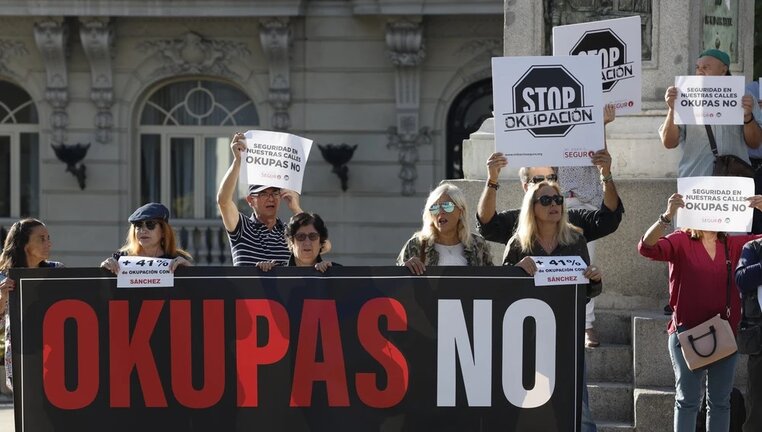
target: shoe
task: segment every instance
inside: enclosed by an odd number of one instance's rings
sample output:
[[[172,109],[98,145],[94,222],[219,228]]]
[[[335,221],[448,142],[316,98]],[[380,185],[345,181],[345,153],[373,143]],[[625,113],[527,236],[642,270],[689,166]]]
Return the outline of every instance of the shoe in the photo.
[[[593,328],[589,328],[585,330],[585,347],[590,348],[598,347],[600,344],[596,330]]]

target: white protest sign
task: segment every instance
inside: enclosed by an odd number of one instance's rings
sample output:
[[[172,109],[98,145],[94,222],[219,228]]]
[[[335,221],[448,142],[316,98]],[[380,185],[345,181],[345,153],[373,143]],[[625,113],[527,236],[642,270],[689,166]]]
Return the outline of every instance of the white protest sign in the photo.
[[[492,59],[496,151],[506,155],[510,167],[533,166],[590,166],[592,153],[604,147],[602,96],[600,76],[600,59],[590,56],[501,57]]]
[[[124,288],[163,287],[174,287],[174,273],[169,270],[172,259],[157,258],[134,256],[121,256],[118,261],[119,263],[119,272],[117,276],[117,288]]]
[[[603,103],[616,105],[616,115],[636,113],[640,112],[642,95],[641,84],[641,17],[639,15],[630,17],[553,27],[553,45],[554,55],[581,55],[598,56],[601,78],[603,85]]]
[[[532,256],[531,258],[535,263],[538,269],[534,276],[535,286],[560,285],[572,285],[589,283],[589,280],[583,276],[587,266],[580,256]]]
[[[241,160],[246,168],[241,170],[241,183],[249,185],[256,184],[289,189],[301,193],[304,172],[312,144],[312,140],[286,133],[269,131],[250,130],[245,133],[247,149]]]
[[[711,231],[734,232],[748,232],[751,228],[754,208],[748,207],[746,198],[754,195],[754,180],[746,177],[693,177],[677,178],[677,192],[683,196],[685,207],[678,209],[676,223],[677,227]]]
[[[677,95],[674,105],[674,123],[690,125],[695,124],[742,125],[744,114],[741,100],[745,92],[744,76],[678,76],[674,78]]]

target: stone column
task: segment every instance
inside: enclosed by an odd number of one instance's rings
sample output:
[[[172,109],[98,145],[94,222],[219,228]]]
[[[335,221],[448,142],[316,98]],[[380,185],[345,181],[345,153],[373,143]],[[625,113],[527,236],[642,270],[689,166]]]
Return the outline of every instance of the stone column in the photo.
[[[111,110],[113,103],[113,80],[111,64],[111,60],[113,53],[114,34],[113,27],[108,18],[89,17],[80,19],[80,37],[83,48],[90,64],[91,74],[91,87],[90,98],[98,110],[95,118],[96,134],[96,141],[103,144],[111,141],[111,132],[113,125],[113,117]]]
[[[291,104],[290,91],[290,51],[292,34],[288,18],[271,18],[260,21],[260,39],[263,50],[268,61],[270,84],[268,96],[268,101],[272,109],[271,125],[274,130],[287,130],[290,126],[290,115],[288,110]]]
[[[386,26],[386,42],[390,58],[396,69],[395,88],[397,119],[397,125],[388,127],[388,140],[387,147],[397,149],[400,153],[398,159],[401,166],[399,177],[402,181],[402,195],[406,196],[415,195],[414,183],[417,178],[418,146],[425,144],[430,144],[431,140],[428,127],[419,127],[420,89],[420,71],[419,67],[425,57],[425,48],[423,40],[423,28],[420,18],[411,18],[390,20]]]
[[[45,98],[53,109],[50,120],[50,124],[52,131],[52,144],[60,144],[66,142],[66,129],[69,123],[68,115],[66,111],[69,100],[68,90],[67,57],[68,27],[62,17],[57,17],[40,20],[34,24],[34,34],[36,43],[44,62],[47,80],[46,85]]]

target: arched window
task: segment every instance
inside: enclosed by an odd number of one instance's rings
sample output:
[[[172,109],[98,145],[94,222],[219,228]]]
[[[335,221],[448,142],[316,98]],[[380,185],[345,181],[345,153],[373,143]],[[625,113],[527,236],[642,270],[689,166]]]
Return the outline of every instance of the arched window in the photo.
[[[462,153],[462,143],[464,139],[468,139],[473,132],[477,131],[483,122],[492,115],[492,80],[488,78],[469,85],[457,95],[448,112],[447,123],[447,132],[446,175],[448,179],[463,178]]]
[[[170,83],[156,89],[149,95],[140,112],[139,135],[139,157],[140,203],[163,202],[169,206],[173,218],[186,219],[217,219],[219,215],[216,203],[216,192],[222,177],[230,164],[232,156],[229,146],[230,138],[235,131],[244,131],[259,124],[258,114],[252,100],[243,92],[232,86],[221,82],[205,80],[189,80]]]
[[[39,217],[39,138],[38,115],[36,108],[29,94],[22,88],[7,81],[0,80],[0,217],[8,218]]]

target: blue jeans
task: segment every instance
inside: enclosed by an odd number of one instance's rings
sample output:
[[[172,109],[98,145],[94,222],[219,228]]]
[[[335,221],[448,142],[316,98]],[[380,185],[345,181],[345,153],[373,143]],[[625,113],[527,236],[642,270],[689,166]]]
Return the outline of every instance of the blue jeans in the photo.
[[[676,390],[674,417],[674,432],[695,432],[697,416],[701,401],[702,381],[706,376],[707,422],[707,432],[725,432],[729,430],[730,424],[730,394],[733,387],[734,375],[738,353],[711,365],[704,370],[693,372],[688,368],[681,351],[676,332],[669,336],[668,345],[676,382],[675,386]]]
[[[589,401],[587,385],[586,368],[586,363],[583,363],[583,382],[582,380],[583,390],[582,397],[581,432],[597,432],[597,427],[592,418],[589,406]]]

